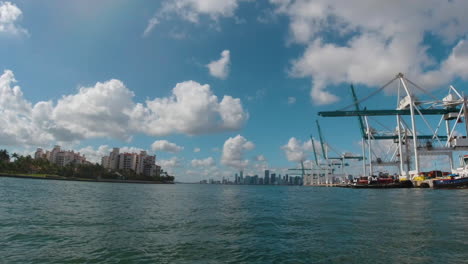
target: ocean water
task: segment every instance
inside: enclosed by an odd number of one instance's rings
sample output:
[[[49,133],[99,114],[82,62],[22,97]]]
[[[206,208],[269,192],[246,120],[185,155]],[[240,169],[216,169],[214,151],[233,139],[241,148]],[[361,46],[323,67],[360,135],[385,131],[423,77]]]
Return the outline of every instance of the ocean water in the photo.
[[[468,263],[468,190],[395,189],[391,190],[362,190],[316,187],[195,185],[188,184],[166,185],[150,185],[53,181],[0,178],[0,263]]]

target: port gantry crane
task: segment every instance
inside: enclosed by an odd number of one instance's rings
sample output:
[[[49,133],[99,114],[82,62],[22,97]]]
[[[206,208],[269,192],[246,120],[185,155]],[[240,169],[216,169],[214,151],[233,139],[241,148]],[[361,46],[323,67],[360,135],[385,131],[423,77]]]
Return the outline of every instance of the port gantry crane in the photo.
[[[304,161],[301,161],[301,168],[291,168],[287,170],[290,171],[299,171],[302,173],[289,173],[290,176],[301,176],[302,178],[302,185],[308,185],[307,182],[307,176],[306,171],[310,171],[312,169],[306,169],[304,166]]]
[[[364,158],[361,156],[357,156],[352,154],[346,153],[339,154],[335,151],[338,155],[338,157],[330,157],[328,154],[328,149],[331,148],[330,145],[325,142],[320,125],[318,120],[316,120],[316,124],[320,141],[321,155],[325,163],[320,163],[319,160],[314,138],[312,134],[310,137],[314,157],[314,161],[311,162],[311,169],[306,169],[304,165],[304,160],[301,160],[301,168],[292,168],[287,170],[292,171],[301,171],[301,174],[296,173],[290,175],[302,176],[303,185],[319,185],[324,183],[321,182],[321,178],[325,178],[325,185],[331,185],[330,175],[334,175],[336,168],[334,167],[339,166],[341,169],[341,176],[344,177],[346,176],[344,167],[350,165],[344,161],[349,160],[361,160]],[[309,174],[305,173],[310,170]]]
[[[449,86],[449,94],[443,100],[439,100],[400,73],[382,87],[359,101],[352,85],[351,88],[354,110],[346,110],[350,106],[338,111],[326,111],[317,113],[323,117],[358,117],[362,140],[363,162],[363,174],[367,175],[366,167],[365,144],[368,148],[369,162],[369,175],[373,174],[373,164],[392,164],[392,162],[372,161],[372,141],[379,140],[392,140],[397,144],[393,158],[400,157],[393,164],[399,165],[400,179],[408,178],[412,180],[421,173],[419,155],[448,155],[451,169],[453,170],[453,151],[468,150],[468,139],[464,136],[455,136],[457,124],[464,118],[466,131],[468,134],[468,123],[467,98],[456,90],[453,86]],[[397,93],[398,99],[396,109],[374,110],[361,109],[359,104],[383,90],[396,81],[398,85]],[[396,130],[389,133],[380,133],[371,128],[368,119],[373,116],[396,116]],[[418,100],[409,88],[413,87],[430,96],[435,100],[426,102]],[[419,134],[416,125],[416,116],[420,118],[432,134],[427,135]],[[436,129],[433,129],[425,117],[429,116],[440,115],[441,118]],[[445,119],[446,135],[439,135],[438,132],[443,120]],[[413,155],[414,170],[411,170],[410,159]],[[403,118],[410,116],[411,126]],[[412,150],[408,147],[412,140]],[[451,120],[456,120],[452,127]],[[425,144],[420,143],[425,140]]]
[[[315,143],[313,136],[314,135],[310,135],[311,143],[313,151],[314,157],[314,161],[311,165],[312,169],[311,179],[310,180],[310,184],[312,185],[314,184],[313,180],[317,180],[315,182],[316,185],[322,184],[321,179],[321,178],[325,177],[328,173],[328,163],[324,164],[320,164],[319,162],[318,155],[316,150]],[[327,151],[323,152],[324,149],[325,151],[324,145],[322,140],[321,142],[321,147],[324,157],[327,157],[326,152]],[[312,173],[315,171],[317,173]]]
[[[336,165],[341,168],[341,177],[346,178],[345,167],[350,165],[344,162],[347,160],[361,160],[364,158],[361,156],[357,156],[352,154],[346,153],[339,154],[338,152],[334,151],[338,156],[336,157],[330,157],[328,154],[328,150],[329,148],[333,150],[330,145],[325,142],[323,136],[319,121],[316,119],[316,123],[320,141],[323,158],[325,159],[326,164],[326,170],[325,168],[326,176],[326,183],[327,185],[331,183],[329,178],[330,174],[334,174]],[[316,158],[315,145],[311,145],[313,146],[315,158]],[[313,144],[313,139],[311,134],[311,140]]]

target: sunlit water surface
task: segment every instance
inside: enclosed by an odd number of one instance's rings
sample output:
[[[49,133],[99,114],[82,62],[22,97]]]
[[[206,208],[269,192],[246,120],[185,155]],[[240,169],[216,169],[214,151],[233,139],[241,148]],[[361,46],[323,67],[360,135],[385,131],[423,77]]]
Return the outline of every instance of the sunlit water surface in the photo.
[[[74,182],[0,178],[0,263],[368,263],[468,263],[468,190],[397,189],[393,190],[361,190],[318,187],[188,185],[150,185]]]

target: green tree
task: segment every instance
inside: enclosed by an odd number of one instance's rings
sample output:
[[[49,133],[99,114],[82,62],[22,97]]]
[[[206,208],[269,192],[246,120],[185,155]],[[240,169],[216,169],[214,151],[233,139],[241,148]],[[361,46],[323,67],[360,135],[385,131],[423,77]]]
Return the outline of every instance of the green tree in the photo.
[[[9,162],[10,158],[10,156],[7,150],[6,149],[2,149],[1,151],[0,149],[0,161]]]

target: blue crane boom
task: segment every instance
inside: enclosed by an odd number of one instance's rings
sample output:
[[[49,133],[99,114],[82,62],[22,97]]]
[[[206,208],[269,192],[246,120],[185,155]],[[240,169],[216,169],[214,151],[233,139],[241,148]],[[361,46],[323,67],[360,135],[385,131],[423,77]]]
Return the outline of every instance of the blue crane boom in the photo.
[[[318,167],[319,165],[317,155],[315,145],[313,138],[312,134],[311,136],[310,134],[311,142],[312,146],[314,155],[315,163]]]
[[[336,117],[367,116],[380,116],[403,115],[411,115],[410,110],[408,109],[404,109],[400,110],[366,110],[344,111],[324,111],[318,112],[318,115],[324,117]],[[421,114],[426,115],[442,115],[450,113],[456,113],[460,112],[460,109],[454,108],[447,109],[420,109]]]
[[[355,106],[355,110],[358,111],[360,111],[359,102],[355,92],[354,87],[355,86],[351,85],[351,91],[353,98]],[[363,116],[358,116],[358,119],[361,130],[362,137],[366,137],[366,134],[364,124],[362,117]]]
[[[322,111],[317,114],[323,117],[348,117],[357,116],[361,132],[362,138],[367,139],[366,131],[362,117],[365,116],[378,116],[401,115],[410,115],[411,113],[409,109],[395,110],[366,110],[368,109],[361,110],[359,105],[359,101],[356,95],[356,93],[353,85],[351,85],[351,91],[354,103],[355,109],[354,111]],[[445,108],[443,109],[420,109],[421,114],[428,115],[441,115],[451,113],[458,113],[461,109],[453,108]],[[373,135],[373,139],[378,140],[382,140],[391,139],[395,140],[398,139],[398,135]],[[416,139],[426,139],[430,140],[436,137],[432,135],[418,135]],[[442,141],[447,141],[447,136],[437,136]],[[407,139],[413,139],[413,136],[408,136]]]
[[[323,157],[326,161],[328,158],[324,147],[324,143],[322,134],[321,129],[319,123],[319,122],[320,121],[316,120],[317,127],[319,135]]]

